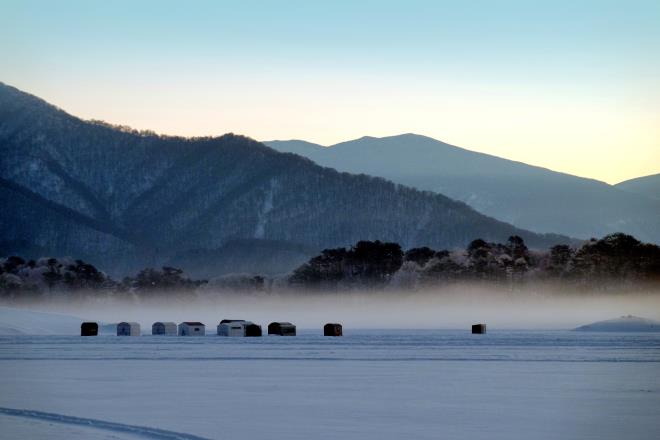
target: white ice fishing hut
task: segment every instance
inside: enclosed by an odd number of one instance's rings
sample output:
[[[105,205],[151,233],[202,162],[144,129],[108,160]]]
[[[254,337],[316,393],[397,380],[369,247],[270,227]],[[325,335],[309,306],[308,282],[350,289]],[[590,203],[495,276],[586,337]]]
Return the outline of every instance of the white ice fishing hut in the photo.
[[[155,322],[152,326],[152,335],[177,335],[177,324],[174,322]]]
[[[250,323],[243,320],[223,320],[217,327],[217,333],[219,336],[236,337],[244,337],[246,325]]]
[[[140,325],[135,322],[120,322],[117,326],[117,336],[140,336]]]
[[[200,322],[182,322],[178,327],[178,336],[205,336],[205,325]]]

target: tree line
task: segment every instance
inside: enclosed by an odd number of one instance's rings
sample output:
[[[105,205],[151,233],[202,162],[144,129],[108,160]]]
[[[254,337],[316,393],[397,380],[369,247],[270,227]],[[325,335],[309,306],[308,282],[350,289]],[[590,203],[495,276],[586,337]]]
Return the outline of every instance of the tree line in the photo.
[[[29,294],[95,291],[135,294],[139,296],[159,295],[169,292],[190,292],[215,286],[218,290],[230,290],[237,287],[245,290],[262,291],[290,288],[312,290],[377,289],[388,287],[407,289],[423,288],[464,281],[478,282],[515,287],[530,283],[555,282],[592,289],[606,289],[626,285],[645,284],[660,285],[660,247],[639,241],[630,235],[618,233],[590,240],[577,247],[558,245],[543,251],[530,250],[520,236],[511,236],[504,244],[475,239],[465,249],[437,250],[424,246],[403,251],[398,243],[375,241],[359,241],[354,246],[326,249],[278,281],[258,275],[243,276],[240,280],[235,278],[209,286],[207,280],[194,280],[185,275],[182,269],[166,266],[160,269],[148,268],[117,282],[92,265],[81,260],[46,258],[27,260],[17,256],[0,259],[0,295],[6,298]]]
[[[111,293],[133,293],[144,296],[171,292],[192,291],[205,284],[208,280],[193,280],[186,276],[182,269],[166,266],[160,269],[148,268],[142,270],[134,276],[125,277],[120,281],[116,281],[92,265],[81,260],[72,260],[68,258],[42,258],[35,260],[26,260],[18,256],[12,256],[0,261],[0,295],[10,298],[25,294],[56,294],[95,291]]]
[[[530,250],[520,236],[512,236],[504,243],[493,243],[478,239],[472,241],[465,249],[435,250],[428,247],[413,248],[404,252],[397,243],[361,241],[351,248],[326,249],[293,272],[289,279],[291,286],[323,289],[381,287],[386,285],[402,288],[433,286],[462,281],[479,282],[515,286],[533,282],[558,282],[586,288],[605,289],[623,284],[650,283],[660,283],[660,247],[640,242],[630,235],[615,232],[600,239],[592,239],[575,248],[565,245],[557,245],[545,251]]]

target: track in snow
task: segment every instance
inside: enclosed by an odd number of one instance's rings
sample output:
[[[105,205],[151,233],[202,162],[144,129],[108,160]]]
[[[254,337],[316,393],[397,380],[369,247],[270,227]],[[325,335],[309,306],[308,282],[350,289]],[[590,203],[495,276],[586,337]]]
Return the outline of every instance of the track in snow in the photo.
[[[147,438],[159,440],[211,440],[207,438],[185,433],[180,433],[154,428],[124,424],[93,419],[76,417],[59,414],[23,409],[17,409],[0,407],[0,413],[6,415],[47,421],[78,426],[90,427],[102,430],[133,434]]]

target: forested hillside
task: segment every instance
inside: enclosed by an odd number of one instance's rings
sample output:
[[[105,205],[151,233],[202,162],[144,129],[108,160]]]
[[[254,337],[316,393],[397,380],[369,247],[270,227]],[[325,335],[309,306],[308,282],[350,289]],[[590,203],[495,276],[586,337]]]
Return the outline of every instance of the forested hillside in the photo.
[[[480,214],[464,204],[438,194],[423,192],[378,178],[344,173],[321,167],[296,155],[279,153],[247,137],[230,134],[214,138],[192,138],[168,137],[78,119],[35,97],[5,85],[0,85],[0,203],[3,207],[0,219],[0,255],[17,254],[34,258],[46,255],[71,255],[104,267],[111,274],[121,274],[149,265],[159,265],[174,258],[184,269],[190,262],[180,257],[195,251],[213,251],[240,239],[276,241],[318,250],[368,240],[394,241],[406,247],[427,245],[444,248],[463,246],[477,236],[490,240],[502,240],[511,235],[520,235],[531,247],[544,247],[569,241],[565,236],[533,234]]]

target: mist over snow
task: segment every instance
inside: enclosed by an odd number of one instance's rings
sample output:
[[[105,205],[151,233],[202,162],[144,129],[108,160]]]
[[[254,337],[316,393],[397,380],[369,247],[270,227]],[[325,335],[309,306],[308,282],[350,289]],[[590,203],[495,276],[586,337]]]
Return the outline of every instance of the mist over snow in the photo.
[[[29,334],[54,335],[79,334],[79,330],[81,319],[77,317],[64,314],[51,312],[47,313],[24,309],[5,307],[0,307],[0,335],[14,335]]]
[[[466,285],[423,292],[359,292],[314,294],[304,295],[299,293],[198,295],[183,294],[135,300],[103,298],[94,298],[26,302],[21,305],[22,309],[0,308],[0,329],[22,328],[22,332],[36,334],[55,334],[65,328],[62,334],[78,333],[81,320],[91,320],[103,323],[114,323],[122,321],[135,321],[141,324],[143,334],[149,334],[152,323],[158,321],[201,321],[207,325],[207,333],[215,334],[215,327],[221,319],[247,319],[264,326],[273,321],[290,321],[302,329],[320,329],[326,322],[341,322],[348,333],[352,329],[466,329],[475,322],[488,323],[489,330],[506,329],[570,329],[596,321],[627,315],[633,315],[653,319],[660,319],[660,297],[647,293],[620,295],[586,295],[580,296],[550,292],[508,292]],[[46,315],[25,312],[23,309],[60,314]]]

